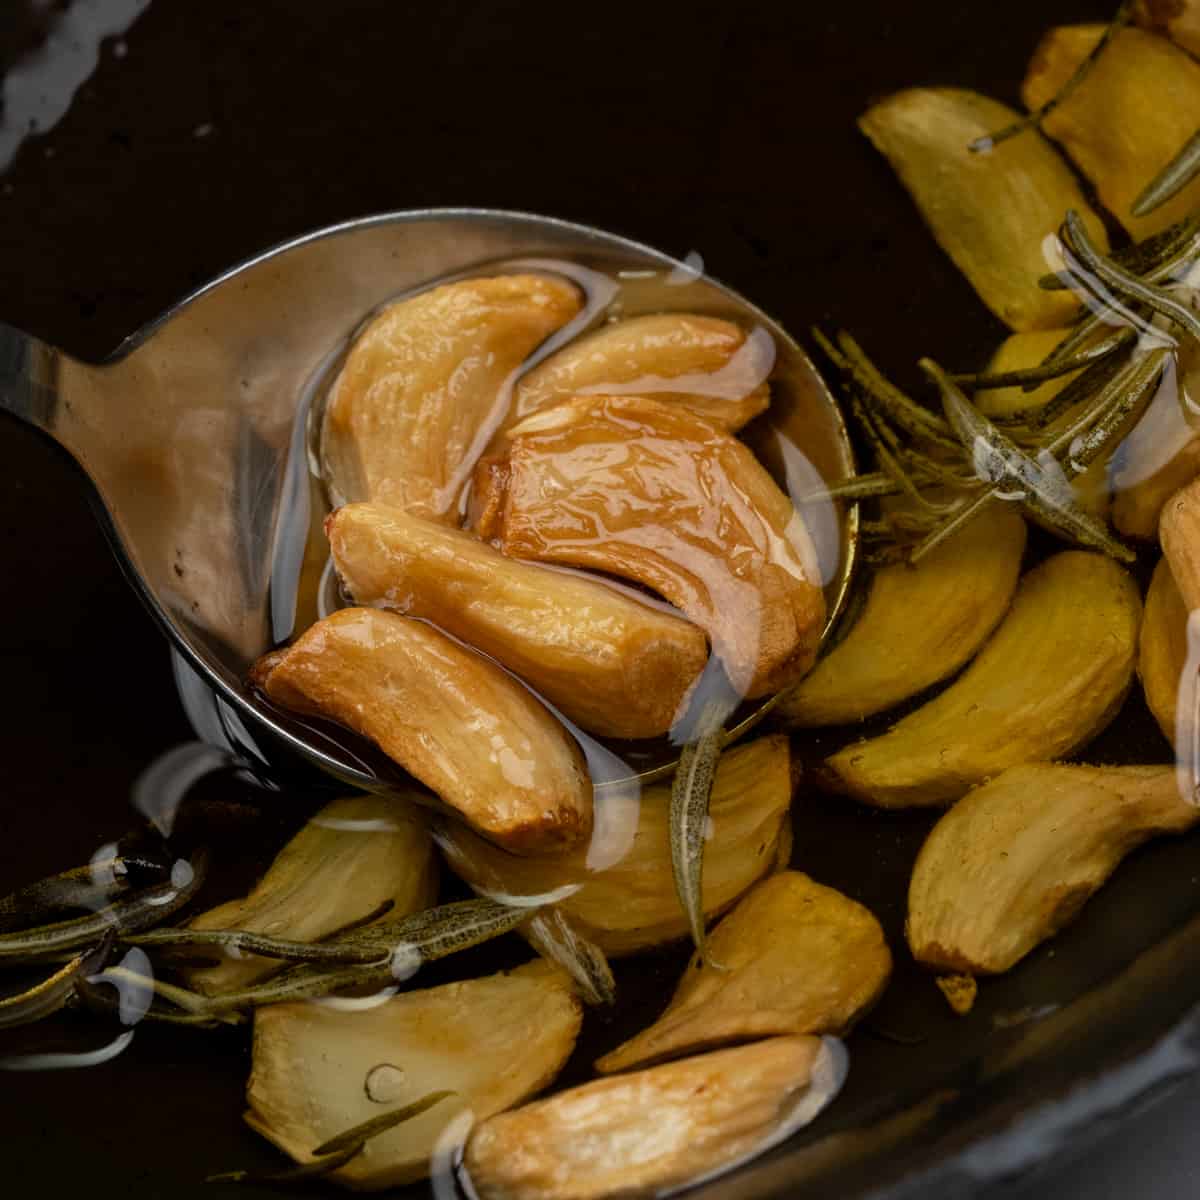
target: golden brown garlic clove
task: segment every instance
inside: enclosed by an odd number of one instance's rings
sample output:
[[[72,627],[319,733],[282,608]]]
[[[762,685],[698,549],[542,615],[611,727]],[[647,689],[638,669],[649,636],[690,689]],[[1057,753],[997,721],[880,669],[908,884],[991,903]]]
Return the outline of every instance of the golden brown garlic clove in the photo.
[[[1013,506],[991,506],[917,564],[888,566],[874,571],[865,607],[846,635],[776,707],[775,716],[790,726],[812,727],[857,721],[892,707],[953,674],[973,656],[1007,611],[1016,587],[1026,536],[1025,521]]]
[[[477,455],[508,412],[507,383],[532,350],[581,311],[579,291],[566,281],[537,275],[506,275],[449,283],[386,307],[357,337],[330,394],[320,435],[323,474],[335,504],[368,498],[393,503],[431,519],[452,517]]]
[[[1068,209],[1079,211],[1098,245],[1108,246],[1105,231],[1066,164],[1036,129],[977,153],[970,144],[1012,123],[1018,115],[1002,104],[972,91],[948,88],[916,88],[897,93],[876,104],[860,118],[860,128],[893,166],[941,247],[956,264],[991,310],[1015,330],[1044,329],[1067,324],[1078,308],[1070,293],[1041,290],[1037,280],[1048,269],[1042,251],[1043,239],[1056,231]]]
[[[1131,209],[1140,194],[1178,152],[1200,123],[1200,65],[1168,40],[1132,27],[1117,32],[1082,82],[1042,120],[1042,129],[1060,144],[1095,188],[1099,198],[1138,241],[1190,215],[1200,204],[1200,181],[1194,182],[1169,201],[1143,218],[1133,217]],[[1022,99],[1032,111],[1058,93],[1104,33],[1104,25],[1090,24],[1054,28],[1045,35],[1032,57],[1022,88]]]
[[[1179,591],[1167,560],[1163,557],[1156,565],[1147,594],[1139,639],[1138,674],[1141,680],[1147,704],[1167,739],[1174,744],[1176,737],[1177,704],[1182,676],[1188,657],[1188,610]]]
[[[743,328],[717,317],[680,313],[667,313],[635,317],[605,326],[574,341],[532,369],[517,385],[513,415],[515,421],[574,395],[636,393],[683,406],[733,432],[767,408],[770,393],[766,381],[774,360],[774,347],[769,338],[748,338]]]
[[[447,823],[438,836],[448,865],[476,890],[489,895],[522,897],[551,894],[572,887],[578,889],[556,903],[577,931],[612,957],[682,938],[689,930],[672,881],[668,825],[670,785],[646,787],[638,802],[635,833],[628,851],[602,872],[588,868],[588,852],[581,848],[554,858],[514,858],[463,827]],[[703,908],[709,918],[725,910],[758,880],[776,868],[775,851],[788,823],[792,788],[787,738],[775,735],[729,748],[719,760],[709,811],[713,832],[704,845]],[[602,789],[597,794],[597,809],[614,801]]]
[[[1069,923],[1129,851],[1155,834],[1184,831],[1200,820],[1200,809],[1180,799],[1174,766],[1094,767],[1044,764],[1013,767],[967,795],[938,822],[918,856],[909,889],[907,938],[916,959],[939,970],[989,975],[1007,970],[1037,945]]]
[[[1143,27],[1166,36],[1195,57],[1200,57],[1200,0],[1135,0],[1134,9],[1135,19]]]
[[[622,1071],[736,1042],[782,1034],[846,1034],[880,996],[891,973],[891,958],[880,924],[864,906],[798,872],[784,871],[757,884],[708,936],[705,954],[694,954],[665,1012],[655,1023],[595,1063],[600,1072]]]
[[[537,1093],[554,1079],[572,1051],[581,1023],[581,1008],[561,974],[552,970],[515,971],[397,995],[373,1007],[340,1008],[329,1004],[293,1003],[266,1006],[255,1013],[252,1071],[247,1090],[247,1123],[299,1163],[313,1162],[312,1150],[340,1132],[439,1090],[456,1093],[418,1117],[368,1141],[361,1152],[331,1176],[355,1190],[380,1190],[427,1177],[433,1151],[452,1121],[468,1108],[480,1121]]]
[[[706,638],[696,626],[594,580],[510,559],[468,534],[382,504],[350,504],[330,516],[327,529],[337,570],[347,590],[359,604],[383,607],[428,621],[502,663],[584,729],[601,736],[641,739],[666,733],[709,657]]]
[[[1091,552],[1067,551],[1052,556],[1022,578],[1009,613],[971,665],[947,689],[880,736],[851,744],[827,760],[826,782],[835,789],[882,808],[950,804],[975,785],[1016,764],[1064,757],[1082,746],[1114,717],[1131,683],[1141,611],[1140,593],[1127,571],[1107,557]]]
[[[529,691],[491,662],[421,622],[376,609],[352,608],[338,611],[314,625],[292,645],[261,660],[252,678],[268,697],[285,708],[333,720],[374,742],[474,828],[516,853],[550,853],[585,841],[591,829],[591,786],[578,745]]]
[[[399,796],[360,795],[340,798],[321,808],[283,849],[248,895],[200,914],[189,922],[189,929],[248,931],[296,941],[316,941],[374,915],[391,921],[434,905],[438,888],[438,868],[425,810]],[[241,989],[284,969],[288,963],[244,953],[212,967],[187,971],[188,986],[207,996]]]
[[[599,1200],[603,1197],[660,1197],[725,1172],[768,1149],[812,1121],[835,1096],[845,1075],[845,1051],[837,1041],[812,1037],[782,1037],[678,1061],[643,1071],[595,1081],[490,1119],[475,1130],[467,1146],[464,1165],[479,1200]]]
[[[796,682],[811,666],[826,616],[811,540],[794,507],[745,445],[717,426],[686,410],[636,395],[579,397],[533,415],[509,432],[509,452],[502,462],[484,462],[476,473],[474,505],[479,532],[514,557],[588,568],[636,581],[658,592],[707,632],[737,692],[752,698]]]

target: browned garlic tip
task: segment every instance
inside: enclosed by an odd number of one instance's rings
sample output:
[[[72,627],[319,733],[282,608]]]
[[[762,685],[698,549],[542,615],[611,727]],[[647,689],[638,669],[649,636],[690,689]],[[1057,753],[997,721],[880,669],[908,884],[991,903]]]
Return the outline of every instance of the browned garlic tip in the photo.
[[[460,825],[448,823],[438,834],[447,865],[480,893],[496,896],[546,895],[575,888],[556,903],[578,932],[613,957],[683,938],[689,930],[671,878],[668,820],[670,785],[646,787],[632,812],[635,824],[630,848],[602,872],[588,867],[589,850],[582,847],[554,857],[516,859]],[[718,764],[709,810],[712,832],[704,849],[703,906],[708,919],[725,910],[754,883],[776,869],[777,848],[788,827],[792,788],[788,740],[782,736],[769,736],[726,749]],[[597,806],[613,802],[600,790]]]
[[[551,853],[587,840],[592,826],[592,790],[578,745],[548,711],[524,687],[491,662],[424,623],[376,609],[352,608],[339,611],[317,623],[286,649],[267,656],[255,667],[254,682],[282,707],[331,719],[368,738],[431,790],[461,819],[515,853]]]
[[[1093,552],[1067,551],[1052,556],[1022,578],[1011,609],[972,664],[949,687],[880,736],[851,744],[828,759],[826,783],[838,790],[881,808],[952,804],[970,788],[1016,764],[1065,757],[1084,745],[1114,717],[1132,681],[1141,611],[1140,593],[1128,572],[1107,557]]]
[[[846,1074],[845,1049],[834,1039],[799,1036],[775,1038],[665,1064],[643,1071],[592,1082],[487,1120],[474,1131],[467,1146],[463,1165],[480,1200],[595,1200],[616,1194],[627,1199],[667,1195],[719,1175],[758,1155],[812,1121],[836,1095]]]
[[[318,941],[389,906],[379,919],[394,920],[434,905],[438,894],[438,868],[425,810],[401,796],[360,795],[337,799],[320,809],[276,857],[249,895],[201,913],[189,922],[189,929],[250,931],[295,941]],[[241,953],[213,967],[186,970],[188,986],[208,996],[239,990],[286,968],[284,961]]]
[[[1045,764],[1013,767],[971,792],[938,821],[918,856],[909,889],[907,939],[916,959],[940,970],[975,975],[1005,972],[1038,944],[1073,920],[1089,897],[1106,881],[1126,853],[1156,834],[1188,830],[1200,819],[1200,809],[1179,797],[1174,766],[1095,767]]]
[[[582,728],[601,737],[644,738],[667,733],[708,658],[707,639],[698,627],[597,581],[511,559],[467,533],[378,503],[350,504],[331,515],[326,525],[336,567],[347,591],[359,604],[383,607],[429,621],[508,667]]]
[[[812,542],[793,505],[747,447],[722,429],[684,409],[639,396],[589,396],[574,399],[534,414],[510,431],[507,455],[484,461],[476,473],[472,508],[477,530],[511,556],[598,570],[643,584],[666,598],[707,633],[737,693],[754,698],[796,682],[812,665],[826,617]]]
[[[363,1122],[435,1091],[452,1090],[455,1094],[414,1119],[367,1141],[362,1151],[331,1175],[334,1180],[357,1190],[380,1190],[426,1177],[432,1154],[448,1125],[467,1109],[480,1121],[537,1093],[552,1082],[572,1051],[581,1023],[581,1008],[560,972],[539,966],[534,970],[520,970],[398,995],[369,1008],[349,1001],[267,1005],[255,1014],[253,1065],[247,1092],[247,1123],[299,1163],[314,1161],[312,1151],[328,1139]]]
[[[880,924],[867,909],[833,889],[821,885],[799,872],[785,871],[758,883],[708,936],[705,955],[694,954],[665,1012],[654,1024],[595,1063],[601,1072],[621,1071],[727,1044],[780,1034],[846,1034],[880,996],[891,973],[891,958]]]
[[[332,389],[323,420],[321,439],[322,473],[334,503],[372,499],[396,504],[434,520],[452,517],[477,455],[506,414],[510,398],[506,385],[532,350],[581,311],[579,290],[565,280],[537,275],[505,275],[447,283],[385,308],[360,332]]]

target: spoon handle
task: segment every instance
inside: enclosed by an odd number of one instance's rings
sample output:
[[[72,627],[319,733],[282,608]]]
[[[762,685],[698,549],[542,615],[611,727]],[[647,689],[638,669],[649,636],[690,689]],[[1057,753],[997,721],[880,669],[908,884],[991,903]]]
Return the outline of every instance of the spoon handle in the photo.
[[[54,381],[59,352],[49,345],[10,326],[0,323],[0,411],[9,413],[28,424],[53,434],[58,397]]]

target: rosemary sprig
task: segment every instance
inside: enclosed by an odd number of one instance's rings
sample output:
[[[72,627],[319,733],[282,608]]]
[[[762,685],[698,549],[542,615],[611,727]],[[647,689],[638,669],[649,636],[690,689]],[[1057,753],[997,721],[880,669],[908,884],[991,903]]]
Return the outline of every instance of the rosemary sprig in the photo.
[[[1162,287],[1145,281],[1110,260],[1100,253],[1092,241],[1082,221],[1074,210],[1069,210],[1059,237],[1086,270],[1074,272],[1085,286],[1089,286],[1088,271],[1122,298],[1139,302],[1173,323],[1194,338],[1200,339],[1200,320],[1187,305],[1181,303]]]
[[[1132,14],[1133,0],[1122,0],[1117,12],[1099,40],[1085,58],[1081,60],[1070,77],[1056,93],[1037,109],[1010,125],[970,143],[970,150],[977,153],[990,150],[1004,141],[1031,128],[1039,128],[1046,117],[1070,97],[1089,75],[1100,57],[1118,31],[1128,23]]]
[[[1170,200],[1200,175],[1200,129],[1198,129],[1163,169],[1147,186],[1136,200],[1131,210],[1133,217],[1145,217]]]

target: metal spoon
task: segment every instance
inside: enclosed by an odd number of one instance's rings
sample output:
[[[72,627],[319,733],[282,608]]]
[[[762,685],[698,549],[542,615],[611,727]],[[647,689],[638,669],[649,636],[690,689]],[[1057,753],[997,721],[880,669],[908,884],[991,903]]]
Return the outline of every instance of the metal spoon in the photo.
[[[552,257],[622,272],[625,315],[664,307],[726,315],[768,330],[777,346],[770,427],[760,431],[767,457],[777,430],[805,449],[803,469],[833,483],[853,472],[850,444],[837,407],[806,355],[780,327],[738,295],[657,251],[606,232],[535,215],[474,209],[440,209],[384,214],[323,229],[269,250],[211,281],[126,340],[106,363],[86,364],[9,326],[0,325],[0,409],[47,433],[73,456],[92,484],[102,524],[132,583],[186,663],[248,738],[297,754],[340,780],[368,790],[388,786],[390,771],[379,757],[275,710],[246,688],[244,675],[256,657],[291,634],[295,593],[280,583],[307,528],[307,429],[303,416],[348,338],[368,313],[397,295],[440,279],[519,257]],[[826,529],[824,555],[832,622],[845,597],[854,561],[854,517],[826,507],[803,515]],[[663,773],[662,761],[633,767],[637,774]],[[795,474],[795,461],[775,464],[779,474]]]

